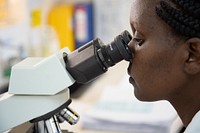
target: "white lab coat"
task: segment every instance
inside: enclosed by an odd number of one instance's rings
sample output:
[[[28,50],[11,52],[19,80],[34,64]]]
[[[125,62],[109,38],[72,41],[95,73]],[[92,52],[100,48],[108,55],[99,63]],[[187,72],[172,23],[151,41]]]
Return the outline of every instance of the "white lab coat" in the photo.
[[[196,113],[192,120],[187,127],[184,133],[200,133],[200,111],[197,113]]]

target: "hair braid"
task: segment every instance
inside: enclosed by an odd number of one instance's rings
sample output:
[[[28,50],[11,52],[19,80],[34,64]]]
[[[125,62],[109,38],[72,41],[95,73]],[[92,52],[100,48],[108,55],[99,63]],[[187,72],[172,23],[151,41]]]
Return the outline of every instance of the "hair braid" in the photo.
[[[183,24],[188,26],[192,29],[193,28],[195,29],[193,30],[200,30],[200,25],[197,24],[199,24],[199,20],[192,17],[184,14],[179,11],[178,10],[171,7],[165,2],[161,1],[161,2],[160,4],[163,9],[164,10],[169,14],[176,19],[178,20],[176,21],[183,22]],[[196,27],[194,28],[194,24]],[[194,20],[196,21],[193,21]]]
[[[182,35],[189,37],[200,37],[200,17],[199,19],[200,13],[200,5],[199,1],[197,2],[194,0],[170,0],[173,2],[177,5],[177,8],[175,8],[171,6],[166,2],[162,1],[160,1],[160,4],[161,8],[157,7],[156,8],[156,12],[159,17],[160,17],[177,32]],[[199,13],[199,14],[197,13],[198,11]]]
[[[200,4],[198,0],[173,0],[171,1],[175,3],[181,8],[182,8],[187,11],[191,14],[192,14],[196,17],[199,18],[200,16]]]

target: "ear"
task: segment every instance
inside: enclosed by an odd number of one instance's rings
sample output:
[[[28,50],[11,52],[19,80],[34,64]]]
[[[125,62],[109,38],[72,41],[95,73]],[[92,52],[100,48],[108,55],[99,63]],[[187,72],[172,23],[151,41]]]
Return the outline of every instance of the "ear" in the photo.
[[[185,71],[189,74],[195,74],[200,73],[200,38],[191,38],[186,41],[187,49],[188,53],[187,58],[185,62]]]

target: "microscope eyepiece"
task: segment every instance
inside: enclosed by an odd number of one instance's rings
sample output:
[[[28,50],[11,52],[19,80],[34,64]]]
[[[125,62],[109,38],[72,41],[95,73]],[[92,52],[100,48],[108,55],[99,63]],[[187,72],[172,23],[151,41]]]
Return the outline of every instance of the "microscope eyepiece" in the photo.
[[[86,83],[91,80],[106,72],[108,68],[123,60],[130,61],[132,58],[132,53],[129,47],[128,48],[128,43],[131,41],[132,37],[128,31],[123,31],[120,35],[116,36],[112,42],[107,45],[104,45],[102,41],[99,38],[95,39],[69,54],[64,54],[64,59],[66,64],[66,68],[68,71],[76,81],[78,83]]]
[[[128,44],[132,38],[132,37],[128,31],[124,31],[124,32],[116,37],[110,44],[102,46],[101,48],[97,50],[97,53],[101,61],[104,65],[106,68],[110,67],[114,65],[120,61],[124,59],[128,61],[132,58],[132,55],[130,50],[128,46]]]

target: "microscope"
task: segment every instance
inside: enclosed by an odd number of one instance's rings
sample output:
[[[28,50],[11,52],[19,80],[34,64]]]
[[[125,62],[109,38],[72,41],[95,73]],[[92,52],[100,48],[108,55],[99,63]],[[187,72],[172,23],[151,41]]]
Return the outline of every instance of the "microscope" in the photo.
[[[39,133],[61,133],[62,131],[59,126],[59,122],[66,121],[73,125],[77,123],[80,116],[67,106],[72,102],[68,88],[76,82],[81,84],[85,84],[93,80],[100,75],[106,72],[108,68],[123,60],[130,61],[132,58],[132,53],[128,46],[128,44],[132,38],[128,31],[124,31],[119,35],[110,43],[106,46],[98,37],[72,52],[67,48],[62,49],[56,53],[48,57],[41,58],[39,57],[29,57],[20,62],[12,67],[8,92],[0,95],[0,132],[4,132],[28,121],[34,124],[34,132]]]

